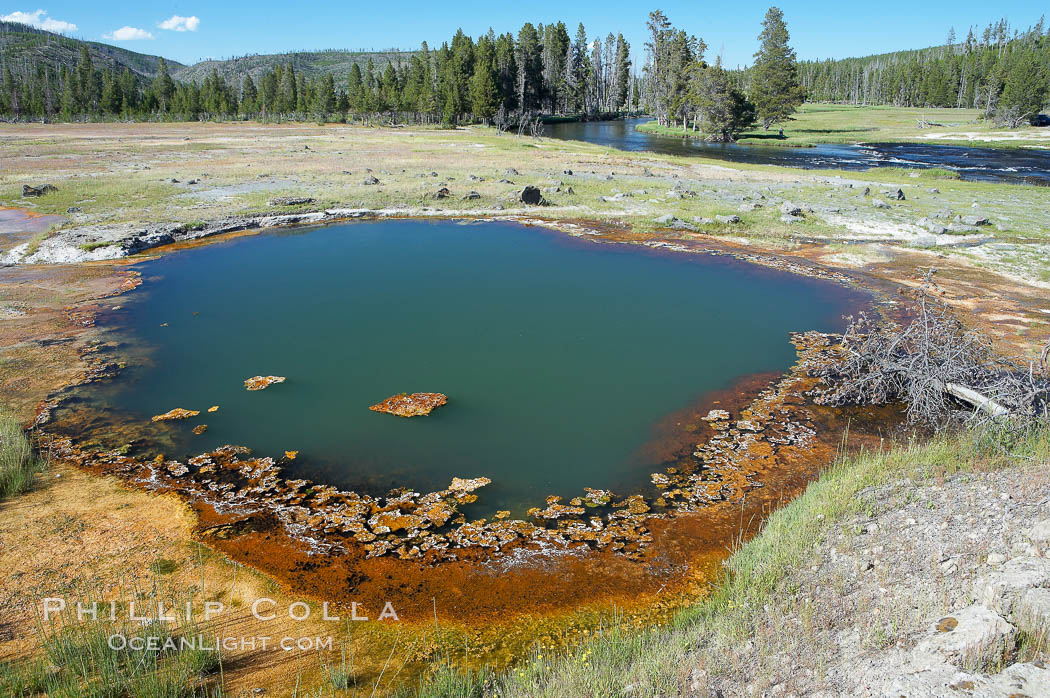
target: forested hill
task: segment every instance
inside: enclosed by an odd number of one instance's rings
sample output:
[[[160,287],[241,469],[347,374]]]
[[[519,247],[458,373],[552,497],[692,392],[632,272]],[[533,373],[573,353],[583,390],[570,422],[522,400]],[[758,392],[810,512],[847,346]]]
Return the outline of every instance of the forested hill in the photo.
[[[378,51],[322,50],[246,56],[225,60],[207,60],[171,71],[173,79],[201,84],[215,70],[219,76],[231,84],[240,86],[246,76],[250,76],[257,84],[263,75],[277,66],[292,65],[296,73],[309,79],[331,74],[336,86],[346,89],[351,69],[356,63],[363,72],[369,60],[373,62],[376,71],[381,73],[389,63],[397,67],[409,64],[415,51],[404,52],[395,50]]]
[[[77,66],[81,48],[86,46],[93,63],[98,69],[111,69],[119,73],[125,68],[142,78],[154,78],[160,57],[131,51],[106,44],[75,39],[14,22],[0,22],[0,75],[8,68],[14,76],[27,76],[35,73],[41,68],[56,74],[63,66],[71,70]],[[169,71],[183,67],[180,63],[168,60]]]
[[[1005,20],[988,26],[978,37],[971,30],[965,39],[955,42],[954,31],[949,34],[950,43],[934,47],[848,59],[799,62],[799,77],[810,101],[919,107],[958,107],[995,109],[1004,91],[1025,91],[1050,82],[1050,37],[1042,21],[1024,31],[1012,31]]]

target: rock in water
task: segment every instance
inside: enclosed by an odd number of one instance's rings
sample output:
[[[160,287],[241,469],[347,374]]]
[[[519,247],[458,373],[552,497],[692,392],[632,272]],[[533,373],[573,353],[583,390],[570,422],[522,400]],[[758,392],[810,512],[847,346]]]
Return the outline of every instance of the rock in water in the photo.
[[[178,420],[198,416],[201,412],[194,410],[189,410],[182,408],[175,408],[164,414],[153,416],[151,419],[152,422]]]
[[[529,185],[531,186],[525,186],[520,195],[521,202],[530,205],[541,205],[543,202],[542,194],[539,188]]]
[[[262,390],[273,384],[281,383],[285,382],[286,378],[279,376],[255,376],[244,381],[244,384],[247,390],[254,391]]]
[[[393,414],[402,417],[426,416],[434,409],[447,403],[447,396],[440,393],[416,393],[410,394],[400,393],[368,408],[373,411]]]

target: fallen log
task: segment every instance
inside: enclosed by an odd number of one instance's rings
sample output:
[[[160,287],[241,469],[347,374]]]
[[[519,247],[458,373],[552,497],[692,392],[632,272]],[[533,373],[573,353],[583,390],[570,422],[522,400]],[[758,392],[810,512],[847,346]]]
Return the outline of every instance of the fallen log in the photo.
[[[943,385],[943,390],[950,395],[979,409],[994,417],[1006,416],[1010,414],[1010,410],[991,399],[968,387],[954,383],[948,383]]]

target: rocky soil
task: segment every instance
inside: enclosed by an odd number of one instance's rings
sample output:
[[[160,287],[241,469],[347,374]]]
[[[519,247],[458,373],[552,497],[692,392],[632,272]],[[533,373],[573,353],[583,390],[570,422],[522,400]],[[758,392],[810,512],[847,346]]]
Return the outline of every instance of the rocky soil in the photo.
[[[794,573],[784,584],[775,606],[764,608],[763,627],[716,670],[694,669],[692,686],[698,695],[960,697],[1050,696],[1050,671],[1045,664],[1050,636],[1050,477],[1044,464],[1001,471],[961,475],[920,483],[905,480],[860,493],[867,513],[846,521],[815,547],[811,566]]]

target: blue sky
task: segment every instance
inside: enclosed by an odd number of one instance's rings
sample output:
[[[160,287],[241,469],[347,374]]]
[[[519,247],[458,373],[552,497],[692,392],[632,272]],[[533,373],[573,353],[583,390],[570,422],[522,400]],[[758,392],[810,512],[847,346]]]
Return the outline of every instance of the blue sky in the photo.
[[[328,2],[290,3],[285,0],[228,1],[172,0],[154,4],[121,0],[90,4],[79,0],[46,1],[0,0],[0,17],[19,19],[86,39],[101,41],[190,63],[209,57],[224,58],[251,53],[268,53],[299,49],[346,48],[415,48],[425,39],[433,46],[450,37],[458,27],[474,37],[492,27],[496,32],[515,31],[525,22],[565,21],[573,35],[578,22],[583,22],[591,38],[621,31],[632,45],[636,63],[642,62],[647,12],[659,6],[674,24],[706,40],[709,59],[721,52],[727,65],[747,63],[755,50],[760,21],[771,0],[704,3],[686,0],[645,5],[629,0],[504,2],[500,0],[447,2],[428,0],[401,0],[395,3]],[[800,58],[844,57],[941,44],[951,25],[962,38],[971,24],[979,27],[1005,16],[1014,27],[1025,28],[1036,22],[1048,5],[1034,0],[1003,0],[993,4],[976,0],[882,0],[856,3],[837,0],[782,1],[794,45]]]

